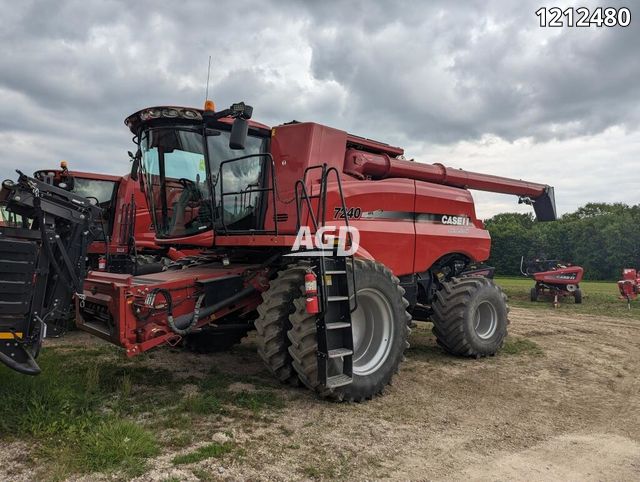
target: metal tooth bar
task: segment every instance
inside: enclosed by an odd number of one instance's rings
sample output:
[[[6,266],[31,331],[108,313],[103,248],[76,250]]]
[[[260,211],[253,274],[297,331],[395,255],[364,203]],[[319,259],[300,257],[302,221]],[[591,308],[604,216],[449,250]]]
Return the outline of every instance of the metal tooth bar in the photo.
[[[327,378],[326,388],[336,388],[342,386],[347,385],[352,383],[352,379],[349,375],[342,374],[330,377]]]
[[[345,356],[353,355],[353,351],[349,349],[343,348],[339,348],[337,349],[329,350],[328,353],[328,358],[337,358]]]
[[[325,325],[327,330],[333,330],[351,327],[351,323],[347,322],[331,322],[333,323],[328,323]]]

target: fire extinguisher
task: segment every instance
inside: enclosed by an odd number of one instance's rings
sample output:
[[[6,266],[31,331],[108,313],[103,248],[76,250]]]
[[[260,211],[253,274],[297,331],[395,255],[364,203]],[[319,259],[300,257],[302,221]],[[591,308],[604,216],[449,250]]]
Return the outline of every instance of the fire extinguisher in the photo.
[[[318,294],[317,278],[314,272],[310,269],[308,269],[305,275],[305,285],[306,305],[306,309],[307,313],[312,314],[316,314],[320,312]]]
[[[105,271],[106,269],[106,257],[104,256],[100,256],[98,260],[98,270],[101,271]]]

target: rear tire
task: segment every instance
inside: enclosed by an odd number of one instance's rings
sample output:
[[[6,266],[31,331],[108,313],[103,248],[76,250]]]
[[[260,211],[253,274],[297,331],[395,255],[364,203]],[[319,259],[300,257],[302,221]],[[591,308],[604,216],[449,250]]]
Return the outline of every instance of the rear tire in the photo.
[[[530,298],[532,302],[536,302],[538,298],[538,292],[536,288],[537,287],[532,287],[530,293]]]
[[[373,261],[356,259],[354,264],[358,301],[358,308],[352,315],[352,323],[354,334],[353,383],[344,386],[328,389],[319,383],[317,357],[316,315],[306,313],[304,297],[295,300],[296,311],[290,316],[292,327],[288,333],[291,343],[289,351],[294,361],[293,365],[303,384],[323,397],[338,401],[360,402],[381,393],[398,371],[405,349],[409,346],[407,340],[410,331],[409,324],[412,316],[405,309],[410,305],[404,297],[404,289],[400,286],[399,281],[384,265]],[[375,343],[375,339],[380,339],[381,343]]]
[[[577,288],[574,293],[574,298],[575,304],[581,304],[582,302],[582,292],[580,288]]]
[[[283,383],[296,386],[300,385],[297,374],[292,365],[292,359],[288,350],[290,343],[287,333],[291,326],[289,315],[295,311],[293,301],[303,295],[304,277],[307,267],[303,265],[296,265],[279,272],[276,279],[272,280],[268,290],[262,294],[263,302],[257,309],[260,317],[254,322],[257,331],[258,353],[269,370],[275,377]]]
[[[438,343],[448,352],[455,355],[480,358],[484,356],[493,355],[502,347],[507,333],[508,315],[508,306],[506,302],[506,296],[498,286],[490,279],[478,277],[468,277],[466,278],[454,278],[450,281],[443,283],[443,287],[436,294],[436,298],[432,306],[434,313],[432,318],[434,325],[433,331]]]

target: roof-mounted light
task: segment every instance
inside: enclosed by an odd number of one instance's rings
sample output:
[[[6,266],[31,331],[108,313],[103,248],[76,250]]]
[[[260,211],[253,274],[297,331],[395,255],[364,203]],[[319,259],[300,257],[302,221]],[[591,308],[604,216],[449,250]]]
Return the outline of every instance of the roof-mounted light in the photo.
[[[211,100],[207,99],[204,104],[204,110],[206,111],[210,111],[215,112],[215,103]]]

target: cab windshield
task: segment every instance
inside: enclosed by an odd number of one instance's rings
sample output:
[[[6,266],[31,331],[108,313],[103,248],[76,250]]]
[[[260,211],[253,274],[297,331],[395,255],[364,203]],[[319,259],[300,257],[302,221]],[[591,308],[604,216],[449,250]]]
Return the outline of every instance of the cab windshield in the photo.
[[[147,129],[141,139],[142,160],[141,165],[149,205],[158,239],[190,236],[204,231],[221,227],[223,222],[225,226],[246,229],[254,228],[259,219],[260,201],[258,193],[249,191],[261,184],[263,159],[257,156],[239,160],[221,165],[223,161],[264,152],[266,139],[249,135],[244,150],[229,150],[229,131],[207,129],[206,145],[201,131],[192,128],[171,126]],[[208,152],[210,171],[207,167],[204,150],[205,144]],[[222,189],[227,193],[240,193],[222,196]],[[213,186],[213,195],[209,185]]]

